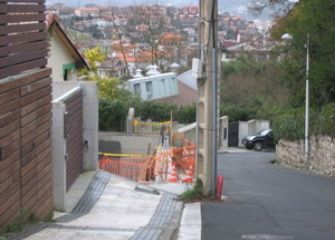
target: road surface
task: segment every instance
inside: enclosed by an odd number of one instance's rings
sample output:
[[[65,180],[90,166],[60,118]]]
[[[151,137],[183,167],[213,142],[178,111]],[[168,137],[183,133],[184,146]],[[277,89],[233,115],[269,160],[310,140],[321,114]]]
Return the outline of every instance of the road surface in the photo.
[[[209,202],[202,204],[202,240],[239,240],[243,239],[260,240],[330,240],[335,239],[335,178],[323,177],[310,174],[301,171],[284,168],[270,163],[275,157],[273,153],[252,151],[244,153],[227,153],[218,155],[218,173],[225,176],[224,193],[230,199],[225,203],[217,203]]]

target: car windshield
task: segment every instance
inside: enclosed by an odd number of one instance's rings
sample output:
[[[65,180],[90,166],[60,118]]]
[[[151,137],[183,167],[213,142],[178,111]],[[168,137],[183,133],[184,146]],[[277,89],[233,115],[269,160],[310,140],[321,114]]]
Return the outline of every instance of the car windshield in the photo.
[[[261,131],[260,130],[259,135],[264,136],[265,136],[272,130],[270,129],[265,129]]]

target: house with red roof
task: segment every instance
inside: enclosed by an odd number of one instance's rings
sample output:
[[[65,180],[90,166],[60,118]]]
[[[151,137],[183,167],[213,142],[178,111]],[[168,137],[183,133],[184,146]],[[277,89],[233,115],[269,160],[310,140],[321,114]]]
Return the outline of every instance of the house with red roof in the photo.
[[[82,7],[75,9],[75,15],[81,17],[93,17],[93,18],[101,16],[100,15],[100,9],[97,7]]]

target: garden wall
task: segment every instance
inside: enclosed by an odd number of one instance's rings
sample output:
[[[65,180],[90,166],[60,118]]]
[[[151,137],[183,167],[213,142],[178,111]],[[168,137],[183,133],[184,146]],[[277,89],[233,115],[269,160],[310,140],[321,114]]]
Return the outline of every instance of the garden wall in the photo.
[[[308,169],[318,174],[329,176],[335,176],[335,138],[330,137],[326,136],[319,136],[317,137],[313,136],[310,140],[310,149],[309,158],[307,162],[305,161],[304,156],[304,140],[294,141],[288,141],[280,140],[277,146],[276,151],[276,155],[278,163],[282,165],[291,167]]]

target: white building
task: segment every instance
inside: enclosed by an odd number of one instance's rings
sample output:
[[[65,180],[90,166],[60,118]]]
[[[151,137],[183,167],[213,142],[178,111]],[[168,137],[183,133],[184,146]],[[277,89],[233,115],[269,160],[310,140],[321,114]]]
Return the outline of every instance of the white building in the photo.
[[[176,78],[176,74],[172,72],[168,73],[160,73],[157,66],[150,66],[147,72],[147,76],[141,77],[137,73],[138,78],[134,78],[129,80],[126,87],[129,91],[145,100],[153,100],[165,98],[172,96],[178,95],[178,86]]]
[[[49,38],[50,47],[49,48],[48,67],[52,69],[52,75],[53,81],[78,81],[78,73],[79,69],[84,68],[88,68],[88,65],[83,57],[74,44],[67,35],[60,24],[57,19],[58,17],[52,13],[47,14],[47,22]]]

